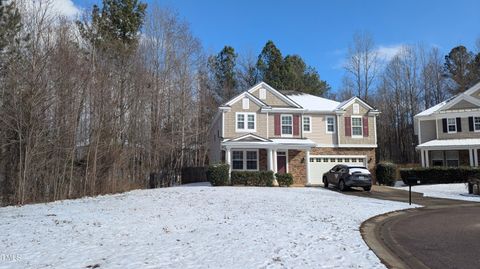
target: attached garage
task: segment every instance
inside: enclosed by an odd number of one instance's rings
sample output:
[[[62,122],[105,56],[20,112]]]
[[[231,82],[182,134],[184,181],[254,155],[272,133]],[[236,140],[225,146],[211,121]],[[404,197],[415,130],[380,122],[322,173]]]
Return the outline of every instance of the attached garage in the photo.
[[[341,164],[351,165],[355,166],[366,166],[367,162],[367,156],[355,155],[349,156],[351,155],[310,155],[308,165],[309,177],[308,181],[309,185],[315,185],[322,184],[322,180],[323,174],[327,172],[336,165]]]

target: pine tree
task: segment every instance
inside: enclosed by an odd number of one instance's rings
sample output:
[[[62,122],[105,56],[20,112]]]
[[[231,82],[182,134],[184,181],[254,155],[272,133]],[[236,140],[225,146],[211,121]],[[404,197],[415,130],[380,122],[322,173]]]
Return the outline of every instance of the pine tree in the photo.
[[[208,62],[209,69],[213,76],[214,86],[213,88],[217,95],[219,103],[221,103],[232,98],[236,93],[236,87],[237,85],[235,68],[236,64],[236,60],[238,56],[235,52],[234,48],[230,46],[225,46],[218,54],[214,56],[210,56]]]
[[[28,36],[20,36],[19,34],[22,28],[21,17],[20,13],[15,5],[15,1],[11,1],[7,4],[8,1],[4,0],[0,0],[0,71],[2,71],[4,66],[8,63],[8,60],[12,54],[20,48],[20,43],[28,39]]]
[[[475,68],[475,58],[473,53],[469,51],[465,46],[457,46],[451,50],[449,54],[445,56],[445,65],[446,75],[455,82],[455,85],[450,88],[450,93],[455,94],[465,91],[475,83],[479,79],[476,74],[478,72]]]
[[[278,90],[282,90],[286,89],[283,83],[284,78],[285,74],[284,67],[284,60],[280,51],[270,39],[264,47],[262,51],[258,57],[257,66],[259,73],[260,79],[267,83]]]

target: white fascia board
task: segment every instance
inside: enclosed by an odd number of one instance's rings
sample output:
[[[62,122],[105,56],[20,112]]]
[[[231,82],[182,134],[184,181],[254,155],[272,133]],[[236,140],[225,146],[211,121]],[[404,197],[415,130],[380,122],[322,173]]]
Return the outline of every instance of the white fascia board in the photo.
[[[377,148],[377,145],[375,144],[340,144],[342,145],[334,144],[316,144],[316,147],[323,148],[346,148],[344,147],[353,148]]]
[[[444,111],[450,108],[460,102],[464,100],[480,107],[480,100],[479,100],[476,98],[471,96],[464,93],[462,93],[460,94],[452,100],[438,110],[439,111]]]
[[[466,94],[470,96],[475,92],[480,89],[480,82],[479,82],[464,92],[464,94]]]
[[[421,120],[434,120],[451,117],[453,118],[460,117],[464,117],[475,116],[479,115],[480,117],[480,108],[478,109],[466,109],[462,111],[448,111],[438,112],[431,115],[425,116],[415,116],[414,119]]]
[[[263,113],[269,112],[284,113],[290,113],[294,112],[301,113],[306,111],[305,109],[301,108],[292,108],[270,107],[268,108],[262,108],[261,111]]]
[[[263,102],[248,92],[246,91],[238,95],[226,103],[223,107],[230,106],[241,100],[245,97],[247,97],[261,107],[269,106]]]
[[[356,96],[351,98],[347,102],[338,108],[336,109],[343,109],[351,105],[356,101],[357,101],[369,109],[375,110],[374,109],[374,108],[369,105],[364,101]]]

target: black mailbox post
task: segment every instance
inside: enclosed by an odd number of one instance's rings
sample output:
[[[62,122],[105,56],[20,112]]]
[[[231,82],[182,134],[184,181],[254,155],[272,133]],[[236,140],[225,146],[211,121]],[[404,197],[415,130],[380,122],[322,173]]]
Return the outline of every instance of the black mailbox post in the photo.
[[[410,177],[406,179],[408,180],[407,181],[409,188],[409,204],[410,206],[412,201],[411,198],[411,189],[412,185],[415,185],[420,183],[419,179],[415,177]]]

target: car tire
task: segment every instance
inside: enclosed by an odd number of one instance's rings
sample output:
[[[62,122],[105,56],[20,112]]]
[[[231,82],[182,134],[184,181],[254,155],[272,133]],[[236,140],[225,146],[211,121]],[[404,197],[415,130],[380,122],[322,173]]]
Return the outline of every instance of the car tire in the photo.
[[[329,185],[328,181],[326,177],[323,177],[323,180],[324,188],[328,188],[329,186]]]
[[[341,192],[342,190],[342,192],[347,190],[347,186],[345,184],[344,180],[340,180],[338,186],[340,190]]]
[[[367,187],[362,188],[365,189],[363,190],[369,192],[371,190],[371,186]]]

